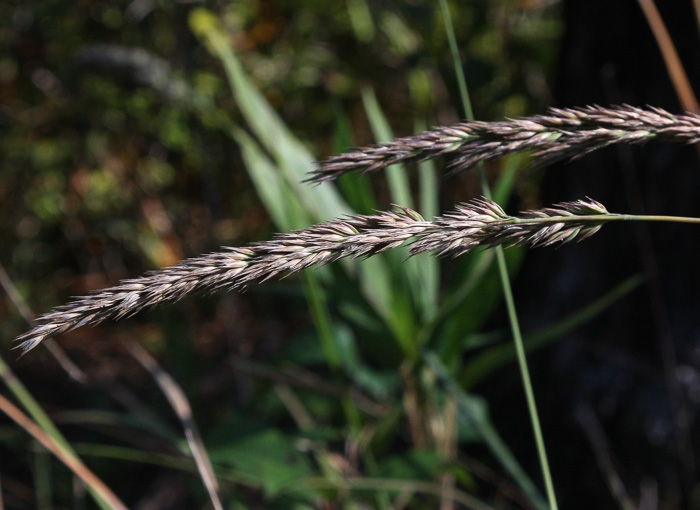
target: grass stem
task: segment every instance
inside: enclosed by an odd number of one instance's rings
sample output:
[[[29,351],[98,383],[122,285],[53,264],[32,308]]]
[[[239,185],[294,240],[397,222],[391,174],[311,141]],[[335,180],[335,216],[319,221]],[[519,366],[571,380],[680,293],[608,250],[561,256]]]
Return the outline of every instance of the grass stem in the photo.
[[[509,278],[505,256],[502,246],[496,246],[496,253],[498,268],[513,338],[515,345],[517,357],[536,443],[549,504],[551,510],[557,510],[558,508],[539,420],[526,357],[516,309]],[[447,33],[458,81],[464,109],[468,120],[473,121],[474,117],[458,50],[453,26],[446,0],[440,0]],[[483,164],[481,161],[478,165],[483,194],[486,198],[491,199],[492,195],[485,173]]]

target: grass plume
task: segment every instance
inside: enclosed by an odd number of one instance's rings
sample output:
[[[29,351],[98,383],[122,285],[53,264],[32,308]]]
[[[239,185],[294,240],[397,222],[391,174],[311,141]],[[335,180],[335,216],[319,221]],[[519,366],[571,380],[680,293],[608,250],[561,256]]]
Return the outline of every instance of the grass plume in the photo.
[[[550,109],[548,114],[499,122],[473,121],[435,128],[413,136],[399,138],[390,142],[356,149],[351,152],[334,156],[320,163],[319,168],[311,172],[308,181],[318,183],[333,180],[349,172],[369,173],[385,168],[395,163],[427,160],[441,156],[448,157],[448,173],[453,174],[467,170],[480,161],[493,159],[517,152],[531,151],[537,165],[545,165],[564,160],[573,160],[600,148],[619,143],[640,144],[655,139],[677,143],[692,144],[700,142],[700,116],[692,113],[674,115],[660,108],[649,107],[644,109],[630,106],[610,107],[587,106],[582,108]]]
[[[176,265],[146,274],[139,278],[126,280],[115,286],[81,297],[38,318],[35,327],[18,338],[20,351],[27,352],[47,338],[87,325],[94,325],[108,319],[121,319],[158,304],[177,301],[192,293],[204,291],[211,292],[243,288],[276,277],[283,277],[310,267],[323,265],[345,257],[369,257],[398,246],[413,238],[409,255],[431,252],[439,256],[459,256],[478,246],[517,245],[526,244],[534,246],[568,242],[577,237],[584,238],[595,233],[605,222],[620,216],[608,212],[601,204],[590,199],[564,203],[543,210],[523,212],[519,217],[508,216],[496,202],[483,198],[459,205],[456,209],[428,222],[413,210],[403,207],[373,215],[354,215],[307,228],[276,235],[272,240],[253,244],[243,248],[228,248],[224,251],[187,259]]]

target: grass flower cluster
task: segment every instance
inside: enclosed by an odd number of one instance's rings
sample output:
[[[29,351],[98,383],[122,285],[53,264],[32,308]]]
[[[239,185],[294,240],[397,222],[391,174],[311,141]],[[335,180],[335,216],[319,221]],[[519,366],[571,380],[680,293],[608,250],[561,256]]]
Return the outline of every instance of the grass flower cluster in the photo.
[[[647,282],[642,273],[613,279],[579,294],[576,308],[556,307],[521,331],[511,282],[529,248],[556,246],[589,238],[609,222],[648,221],[700,224],[700,218],[639,215],[612,212],[591,197],[510,211],[516,187],[527,195],[536,183],[517,175],[524,163],[539,167],[574,160],[600,148],[653,142],[700,143],[700,115],[633,106],[555,108],[523,118],[534,106],[527,98],[552,74],[559,22],[544,10],[513,8],[512,30],[497,30],[498,48],[488,49],[492,77],[475,85],[480,114],[500,122],[475,121],[464,71],[482,56],[483,39],[456,33],[451,17],[487,21],[489,34],[512,9],[486,3],[465,6],[448,0],[403,9],[357,0],[331,11],[317,6],[281,14],[270,33],[267,14],[240,5],[163,11],[139,24],[141,47],[129,37],[109,45],[85,43],[63,69],[49,65],[50,74],[13,80],[28,92],[7,111],[50,111],[48,123],[22,122],[10,131],[8,168],[23,168],[30,153],[33,181],[8,173],[18,211],[6,221],[18,242],[8,243],[22,281],[18,287],[0,263],[0,285],[28,324],[26,333],[7,322],[21,356],[41,345],[76,383],[73,396],[97,389],[80,407],[79,424],[53,406],[59,427],[0,356],[0,377],[20,407],[0,394],[0,411],[32,437],[22,452],[13,433],[0,446],[13,452],[1,478],[32,470],[37,508],[69,504],[64,474],[52,475],[51,453],[102,508],[139,507],[164,497],[195,503],[207,496],[211,507],[320,508],[330,507],[494,510],[501,507],[558,510],[557,497],[572,500],[556,434],[551,470],[544,440],[561,421],[549,405],[542,428],[535,396],[551,397],[539,379],[533,386],[527,359],[535,351],[578,330]],[[136,275],[77,297],[37,317],[19,290],[56,304],[34,263],[55,229],[32,233],[37,220],[56,221],[77,254],[90,253],[77,261],[80,272]],[[102,348],[115,348],[116,358],[82,354],[75,363],[54,338],[76,329],[121,319],[198,294],[249,291],[248,297],[199,302],[158,315],[119,351],[117,335]],[[676,419],[678,458],[692,453],[682,394],[675,396],[675,353],[662,346],[664,369]],[[454,111],[450,85],[436,71],[448,44],[466,121],[428,129],[437,112]],[[441,204],[439,174],[479,173],[480,191],[468,191],[457,206]],[[233,240],[254,233],[247,196],[265,209],[276,234],[250,244]],[[495,381],[506,366],[520,371],[523,394]],[[63,270],[53,275],[57,293],[68,284],[84,290],[84,281]],[[357,146],[354,127],[360,107],[373,137]],[[526,458],[528,417],[541,474],[533,479],[534,458]],[[389,126],[410,116],[414,135],[397,138]],[[138,254],[153,270],[140,276],[125,253]],[[435,23],[423,23],[431,11],[444,22],[447,39],[436,38]],[[313,140],[337,154],[322,161],[307,148]],[[118,466],[146,464],[136,485]],[[406,77],[406,95],[388,100],[398,75]],[[161,45],[163,35],[190,29],[188,39]],[[617,480],[605,467],[594,437],[590,441],[605,479]],[[45,361],[34,351],[21,364],[43,370]],[[147,372],[162,395],[147,392],[138,367]],[[321,112],[314,82],[331,93]],[[43,397],[54,392],[43,376],[34,380]],[[659,502],[677,493],[674,484],[663,483]],[[547,49],[523,60],[522,45]],[[318,35],[307,19],[328,20]],[[50,101],[33,105],[37,85]],[[88,496],[76,482],[73,504]],[[583,428],[595,430],[595,410],[589,418]],[[265,285],[293,275],[294,283]],[[171,409],[151,407],[162,397]],[[97,247],[93,233],[110,241]],[[694,467],[683,466],[690,482]],[[187,478],[200,477],[199,489]],[[699,111],[683,100],[684,110]]]
[[[660,108],[640,108],[629,106],[605,108],[597,106],[588,106],[583,108],[551,109],[548,114],[500,122],[473,121],[435,128],[413,136],[399,138],[390,142],[357,149],[351,152],[334,156],[322,162],[309,180],[313,182],[324,182],[353,171],[374,172],[396,163],[426,160],[441,156],[448,157],[448,171],[453,174],[470,169],[477,163],[524,151],[531,151],[536,164],[543,165],[579,158],[590,152],[612,144],[639,144],[654,140],[691,144],[700,142],[700,116],[694,114],[674,115]]]
[[[121,319],[158,304],[177,301],[194,292],[237,289],[278,276],[284,276],[315,266],[320,266],[345,257],[369,257],[399,246],[413,238],[410,255],[431,252],[439,256],[459,256],[478,246],[517,245],[547,245],[590,236],[613,216],[602,205],[592,200],[572,202],[537,211],[529,211],[518,217],[508,216],[498,204],[484,197],[459,205],[455,210],[428,222],[416,211],[403,207],[373,215],[358,215],[275,236],[271,241],[257,243],[245,248],[230,248],[225,251],[185,260],[181,263],[78,299],[38,318],[36,327],[19,337],[21,351],[28,352],[44,339],[87,325],[93,325],[108,319]]]
[[[544,246],[586,238],[598,231],[604,223],[622,216],[609,213],[603,205],[590,199],[564,203],[546,209],[523,212],[519,217],[510,216],[495,202],[483,197],[460,205],[429,223],[417,212],[405,207],[372,215],[353,215],[311,227],[277,235],[273,240],[189,259],[181,263],[78,299],[38,318],[36,326],[18,338],[20,351],[28,352],[44,339],[86,325],[93,325],[108,319],[120,319],[161,303],[176,301],[194,292],[237,289],[347,257],[369,257],[399,246],[413,238],[410,255],[428,252],[441,256],[459,256],[478,246],[519,245]],[[463,171],[482,161],[521,151],[533,151],[538,165],[574,158],[614,143],[640,143],[656,139],[688,144],[700,141],[700,115],[673,115],[658,108],[643,109],[634,107],[606,108],[592,106],[578,109],[552,109],[549,114],[505,122],[465,122],[332,157],[311,173],[310,182],[325,182],[355,170],[366,172],[377,171],[395,163],[449,156],[451,173]]]
[[[109,319],[122,319],[159,304],[177,301],[193,293],[237,290],[346,258],[368,258],[408,243],[410,257],[425,253],[443,257],[459,257],[478,247],[546,246],[584,239],[594,234],[607,222],[625,220],[700,223],[700,219],[659,216],[638,216],[611,213],[600,203],[589,198],[560,204],[511,216],[493,200],[483,197],[460,204],[454,209],[428,221],[415,210],[398,204],[393,210],[371,214],[351,214],[313,226],[275,235],[271,240],[187,259],[179,263],[79,298],[37,318],[34,327],[16,339],[23,354],[48,338],[88,325],[95,325]],[[599,148],[618,143],[636,144],[655,139],[684,143],[700,142],[700,117],[693,115],[672,115],[657,108],[643,109],[626,106],[619,108],[552,109],[549,114],[504,122],[465,122],[335,156],[321,163],[308,180],[319,184],[353,171],[372,172],[400,162],[419,161],[447,155],[450,173],[463,171],[482,161],[522,151],[532,151],[537,165],[575,158]],[[536,490],[504,454],[503,461],[515,475],[524,491],[535,501],[540,501]],[[461,395],[461,406],[472,405]]]

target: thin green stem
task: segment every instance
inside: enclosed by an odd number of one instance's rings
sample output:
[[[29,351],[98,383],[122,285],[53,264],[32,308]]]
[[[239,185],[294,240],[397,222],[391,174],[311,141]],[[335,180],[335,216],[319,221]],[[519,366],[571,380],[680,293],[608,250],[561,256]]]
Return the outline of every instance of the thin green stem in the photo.
[[[509,281],[503,251],[499,245],[496,251],[499,269],[504,290],[504,294],[519,364],[528,407],[531,418],[538,454],[540,459],[544,482],[551,510],[557,510],[557,505],[543,438],[530,377],[523,343]],[[565,223],[589,223],[600,224],[612,221],[649,221],[700,224],[700,218],[659,215],[648,215],[614,214],[609,214],[552,216],[543,218],[509,218],[503,221],[507,224],[538,225]],[[484,183],[486,193],[488,184]]]
[[[461,62],[459,50],[457,46],[456,38],[449,8],[447,4],[447,0],[440,0],[440,4],[445,24],[450,50],[453,60],[453,64],[464,110],[466,118],[470,120],[474,120],[474,116],[466,81]]]
[[[688,223],[695,224],[700,224],[700,218],[662,215],[642,215],[622,214],[618,214],[609,219],[612,221],[617,220],[663,222]]]
[[[558,510],[557,503],[538,416],[527,363],[523,342],[509,278],[505,256],[502,246],[496,246],[496,253],[499,273],[508,313],[509,320],[514,341],[528,407],[536,443],[547,494],[550,510]],[[446,0],[440,0],[441,7],[445,24],[463,104],[467,119],[474,120],[473,113],[457,45],[454,29]],[[483,164],[478,165],[482,188],[486,197],[490,199],[492,195],[485,173]]]
[[[547,458],[529,373],[527,366],[525,351],[519,328],[517,324],[518,320],[511,292],[505,290],[510,285],[505,268],[505,260],[502,250],[497,250],[498,263],[501,271],[505,297],[510,321],[515,325],[512,329],[518,361],[521,369],[521,373],[528,406],[532,422],[546,490],[550,505],[553,510],[557,508],[553,485]],[[591,221],[597,223],[612,221],[655,221],[700,224],[700,218],[651,215],[610,214],[608,215],[562,216],[543,218],[514,218],[516,224],[541,224]]]
[[[587,222],[598,223],[602,223],[612,221],[631,221],[664,222],[700,224],[700,218],[662,215],[643,215],[621,214],[609,213],[611,214],[551,216],[540,218],[526,218],[512,217],[504,221],[504,223],[513,224],[525,224],[529,225],[538,224],[571,223],[583,223]]]
[[[549,504],[552,510],[558,510],[556,498],[538,414],[523,342],[518,319],[507,270],[506,262],[503,250],[500,246],[496,253],[504,291],[505,300],[515,346],[528,408],[532,424],[537,449]]]
[[[558,510],[558,506],[555,493],[550,469],[533,390],[525,350],[511,286],[503,246],[495,247],[498,267],[512,335],[515,346],[517,358],[534,436],[550,510]],[[490,198],[490,189],[482,168],[481,173],[482,186],[486,196]],[[571,217],[557,217],[569,221]],[[535,220],[550,220],[550,218],[538,218]],[[522,223],[521,218],[515,218],[518,223]],[[539,223],[553,223],[549,221],[543,221]],[[600,222],[600,214],[596,217]]]

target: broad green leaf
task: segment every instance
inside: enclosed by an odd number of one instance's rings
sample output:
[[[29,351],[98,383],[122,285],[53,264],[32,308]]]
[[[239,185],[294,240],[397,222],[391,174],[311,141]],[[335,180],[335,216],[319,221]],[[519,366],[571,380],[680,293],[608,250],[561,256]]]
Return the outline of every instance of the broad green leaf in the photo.
[[[446,466],[446,459],[435,451],[417,450],[410,450],[405,453],[400,455],[395,455],[387,458],[379,465],[379,472],[382,476],[390,478],[425,480],[435,480],[444,470]]]
[[[309,476],[313,473],[311,464],[306,455],[299,451],[293,438],[274,429],[269,428],[247,434],[208,448],[212,462],[224,466],[230,466],[238,474],[260,484],[267,497],[272,497],[281,490],[292,485]]]

